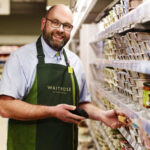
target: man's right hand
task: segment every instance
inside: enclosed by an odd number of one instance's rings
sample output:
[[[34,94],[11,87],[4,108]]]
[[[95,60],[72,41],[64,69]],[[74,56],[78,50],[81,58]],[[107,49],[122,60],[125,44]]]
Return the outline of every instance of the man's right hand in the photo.
[[[86,118],[84,118],[84,117],[76,115],[70,112],[71,110],[75,110],[76,108],[75,106],[64,104],[60,104],[56,106],[55,107],[54,116],[59,119],[63,121],[64,122],[70,123],[74,123],[78,124],[79,123]]]

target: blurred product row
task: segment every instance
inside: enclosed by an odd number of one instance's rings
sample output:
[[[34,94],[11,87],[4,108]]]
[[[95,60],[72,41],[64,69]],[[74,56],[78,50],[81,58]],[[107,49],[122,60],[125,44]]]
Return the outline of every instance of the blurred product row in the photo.
[[[103,124],[100,124],[94,121],[88,121],[93,136],[98,144],[97,145],[97,149],[108,150],[106,149],[124,150],[128,150],[132,149],[139,150],[150,150],[150,109],[150,71],[149,67],[150,63],[150,32],[149,27],[150,19],[147,14],[149,10],[150,6],[150,1],[138,0],[121,0],[117,2],[119,3],[113,5],[112,8],[108,11],[108,15],[104,16],[97,25],[98,33],[93,34],[93,39],[89,43],[89,56],[94,56],[89,58],[89,71],[91,75],[90,77],[89,85],[92,98],[94,104],[104,109],[111,109],[115,108],[121,110],[128,116],[130,120],[127,120],[127,118],[118,118],[123,122],[129,122],[129,127],[122,127],[118,130],[113,130],[107,127]]]

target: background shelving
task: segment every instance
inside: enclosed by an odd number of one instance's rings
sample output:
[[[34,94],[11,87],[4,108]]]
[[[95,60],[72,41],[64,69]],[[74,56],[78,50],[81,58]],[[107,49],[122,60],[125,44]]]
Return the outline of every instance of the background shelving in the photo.
[[[150,1],[145,1],[147,2],[144,2],[135,9],[130,12],[124,16],[119,20],[114,23],[108,27],[103,31],[99,33],[99,40],[102,39],[109,38],[107,37],[112,37],[115,33],[119,33],[127,31],[133,29],[140,29],[142,30],[144,28],[144,30],[147,26],[147,29],[150,29],[148,25],[150,24],[148,24],[141,26],[138,24],[143,24],[149,21],[150,21],[150,18],[148,14],[150,13],[149,6],[150,8]],[[142,28],[140,27],[144,27]]]
[[[118,96],[118,94],[114,93],[111,91],[104,89],[104,87],[102,87],[100,83],[95,82],[91,87],[92,88],[94,89],[91,91],[97,91],[92,95],[96,95],[98,96],[94,96],[93,101],[95,103],[101,108],[106,109],[104,106],[105,104],[104,105],[105,101],[103,104],[101,102],[102,98],[107,98],[108,101],[112,104],[114,104],[114,107],[119,109],[125,113],[128,114],[129,118],[132,118],[132,122],[133,121],[135,117],[136,119],[139,118],[141,119],[140,122],[142,119],[142,117],[138,115],[140,114],[138,114],[136,109],[139,109],[135,107],[133,107],[134,105],[137,106],[136,104],[130,104],[128,101],[128,105],[126,100],[124,96],[124,99],[123,96]],[[141,144],[137,143],[137,141],[135,141],[127,131],[122,127],[122,128],[119,129],[119,130],[122,134],[132,146],[133,147],[138,150],[142,150],[144,149]],[[144,120],[142,124],[144,124],[146,123],[150,125],[149,122],[150,121],[144,122]],[[122,102],[119,101],[122,99]],[[144,110],[146,109],[144,108],[143,108]]]
[[[113,60],[99,59],[94,60],[96,61],[91,61],[91,64],[95,64],[99,65],[99,64],[104,67],[110,66],[111,67],[122,69],[133,71],[146,74],[150,74],[150,61],[146,61],[132,60]]]
[[[150,124],[149,117],[150,111],[146,108],[142,106],[142,100],[143,82],[149,82],[150,76],[149,77],[150,71],[149,67],[150,65],[150,58],[149,56],[150,48],[147,44],[150,42],[149,35],[150,27],[149,29],[150,19],[149,15],[150,7],[150,1],[145,1],[136,8],[129,12],[123,15],[116,21],[110,24],[109,19],[112,19],[111,13],[107,12],[104,16],[105,18],[107,13],[111,16],[105,20],[109,22],[105,28],[104,26],[103,31],[97,30],[102,27],[100,23],[93,25],[82,25],[82,28],[80,32],[80,56],[85,66],[88,80],[88,84],[92,97],[93,102],[99,107],[105,109],[105,108],[109,109],[116,108],[124,112],[130,119],[130,126],[127,128],[120,128],[119,131],[126,139],[135,150],[146,150],[150,148],[150,143],[149,139],[150,135]],[[144,36],[145,32],[148,35],[146,39]],[[99,128],[103,128],[100,125]],[[110,12],[112,10],[109,8]],[[143,38],[138,38],[141,36]]]

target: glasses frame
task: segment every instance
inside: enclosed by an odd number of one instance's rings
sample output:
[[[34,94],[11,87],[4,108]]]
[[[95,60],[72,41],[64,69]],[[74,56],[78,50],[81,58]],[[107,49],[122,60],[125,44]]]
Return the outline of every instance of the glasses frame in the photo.
[[[61,23],[58,19],[59,24],[60,23],[58,27],[57,26],[53,26],[52,24],[54,20],[47,18],[45,19],[49,21],[50,21],[51,25],[51,27],[56,28],[60,28],[61,24],[62,25],[64,30],[69,32],[73,29],[73,25],[69,24],[69,26],[72,28],[68,29],[65,29],[65,27],[66,23]]]

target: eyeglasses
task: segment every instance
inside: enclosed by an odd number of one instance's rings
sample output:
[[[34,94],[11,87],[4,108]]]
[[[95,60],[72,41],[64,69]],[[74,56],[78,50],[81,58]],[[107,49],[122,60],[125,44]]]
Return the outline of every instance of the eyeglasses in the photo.
[[[55,28],[59,28],[62,24],[63,25],[63,29],[66,31],[71,31],[73,27],[74,26],[68,23],[62,23],[59,21],[55,19],[56,20],[52,20],[48,18],[45,19],[49,21],[50,21],[51,25],[51,27]]]

